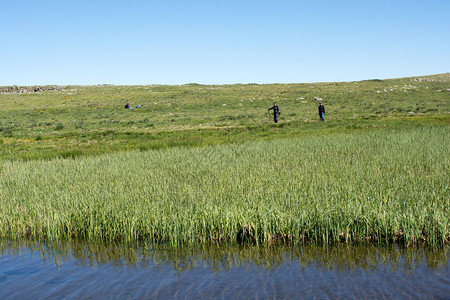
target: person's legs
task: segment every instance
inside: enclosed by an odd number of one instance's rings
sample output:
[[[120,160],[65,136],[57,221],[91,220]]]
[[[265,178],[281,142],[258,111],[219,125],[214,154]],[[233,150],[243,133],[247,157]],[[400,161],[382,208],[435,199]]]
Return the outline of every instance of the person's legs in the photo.
[[[274,122],[277,123],[278,121],[278,115],[274,114]]]
[[[320,120],[323,121],[324,121],[324,115],[323,111],[320,115]]]

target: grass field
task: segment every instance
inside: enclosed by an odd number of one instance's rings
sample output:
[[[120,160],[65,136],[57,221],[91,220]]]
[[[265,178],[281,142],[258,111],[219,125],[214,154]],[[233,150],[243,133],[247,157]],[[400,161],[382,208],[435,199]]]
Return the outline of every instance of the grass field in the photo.
[[[208,86],[192,84],[181,86],[124,86],[68,87],[46,92],[17,94],[11,93],[0,94],[1,135],[0,140],[0,236],[14,239],[24,237],[56,239],[76,238],[92,240],[145,240],[175,244],[218,242],[271,243],[275,241],[332,243],[337,242],[423,243],[442,245],[449,242],[449,145],[450,74],[425,77],[340,83]],[[279,125],[274,125],[266,111],[275,101],[279,103],[282,113]],[[317,121],[317,102],[313,97],[322,97],[327,111],[325,124]],[[125,102],[143,105],[140,109],[125,110]]]
[[[143,150],[168,148],[176,146],[201,146],[277,138],[360,130],[381,127],[395,128],[425,124],[449,124],[450,98],[450,73],[425,77],[384,80],[371,80],[356,82],[301,84],[239,85],[206,86],[194,84],[176,86],[68,86],[53,90],[31,93],[0,93],[0,158],[13,160],[22,159],[51,159],[57,157],[74,157],[139,149]],[[317,101],[314,97],[322,98],[327,112],[325,124],[317,126]],[[275,126],[267,110],[276,100],[281,108],[280,123]],[[132,105],[141,104],[143,108],[128,110],[123,108],[127,101]]]

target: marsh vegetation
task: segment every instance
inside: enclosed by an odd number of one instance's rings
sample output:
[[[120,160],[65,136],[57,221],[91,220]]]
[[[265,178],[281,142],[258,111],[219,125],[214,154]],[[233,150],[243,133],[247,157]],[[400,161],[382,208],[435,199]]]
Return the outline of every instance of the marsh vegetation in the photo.
[[[0,158],[0,236],[9,239],[30,238],[124,241],[142,240],[173,245],[207,243],[255,243],[292,242],[339,243],[343,242],[392,243],[442,245],[449,242],[449,126],[450,92],[447,91],[450,75],[442,74],[417,80],[413,78],[340,83],[208,86],[192,84],[181,86],[115,86],[69,87],[42,92],[18,94],[0,93]],[[278,125],[273,125],[267,110],[275,100],[283,111]],[[317,122],[317,96],[322,98],[327,110],[325,123]],[[143,107],[129,110],[122,108],[126,102]]]

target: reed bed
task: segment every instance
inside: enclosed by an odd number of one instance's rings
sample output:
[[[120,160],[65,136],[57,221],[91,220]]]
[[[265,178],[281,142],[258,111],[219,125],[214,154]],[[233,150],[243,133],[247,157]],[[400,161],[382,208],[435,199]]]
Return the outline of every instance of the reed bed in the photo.
[[[195,148],[174,148],[143,152],[139,151],[73,159],[58,159],[50,161],[4,161],[0,163],[0,237],[15,239],[25,236],[53,240],[72,238],[87,240],[110,240],[165,242],[175,245],[217,242],[271,243],[275,241],[331,243],[338,242],[369,242],[443,245],[449,241],[449,176],[450,156],[448,127],[423,127],[392,130],[378,130],[348,134],[325,135]]]

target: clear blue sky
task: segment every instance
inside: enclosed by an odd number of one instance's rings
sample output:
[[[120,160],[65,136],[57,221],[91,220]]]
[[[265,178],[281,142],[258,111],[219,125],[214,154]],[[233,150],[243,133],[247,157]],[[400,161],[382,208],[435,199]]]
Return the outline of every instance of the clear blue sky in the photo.
[[[101,1],[67,0],[0,0],[0,86],[16,85],[165,84],[200,83],[205,84],[256,83],[290,83],[363,80],[425,75],[450,72],[450,0],[366,0],[354,1],[222,0]]]

